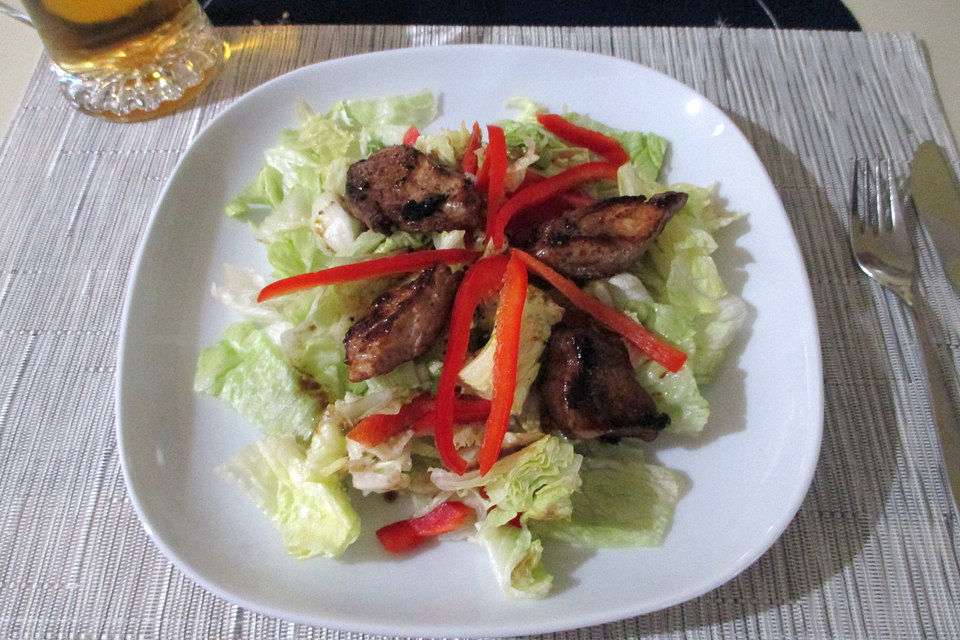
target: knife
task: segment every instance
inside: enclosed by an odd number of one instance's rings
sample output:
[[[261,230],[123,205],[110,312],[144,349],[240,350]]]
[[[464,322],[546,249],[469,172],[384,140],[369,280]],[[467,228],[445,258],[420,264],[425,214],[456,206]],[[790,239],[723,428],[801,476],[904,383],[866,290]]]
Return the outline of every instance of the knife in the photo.
[[[941,148],[930,139],[920,144],[910,164],[908,187],[923,226],[933,241],[947,275],[956,290],[960,292],[960,187]]]
[[[960,292],[960,190],[943,151],[935,142],[928,140],[919,146],[910,165],[908,185],[922,225],[932,239],[948,277],[955,288]],[[947,378],[937,366],[947,366],[940,359],[930,334],[925,330],[919,330],[923,323],[918,315],[932,316],[933,312],[921,298],[914,310],[931,394],[932,406],[948,482],[951,488],[955,503],[960,511],[960,419],[946,382]]]

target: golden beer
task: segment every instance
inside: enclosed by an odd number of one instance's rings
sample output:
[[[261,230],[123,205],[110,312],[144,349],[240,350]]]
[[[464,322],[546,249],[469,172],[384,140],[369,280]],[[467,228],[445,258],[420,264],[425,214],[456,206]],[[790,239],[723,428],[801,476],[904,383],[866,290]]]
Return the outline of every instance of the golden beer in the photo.
[[[116,120],[127,121],[151,118],[173,110],[198,94],[211,78],[223,56],[223,46],[196,0],[23,0],[23,4],[51,59],[65,95],[82,110]]]

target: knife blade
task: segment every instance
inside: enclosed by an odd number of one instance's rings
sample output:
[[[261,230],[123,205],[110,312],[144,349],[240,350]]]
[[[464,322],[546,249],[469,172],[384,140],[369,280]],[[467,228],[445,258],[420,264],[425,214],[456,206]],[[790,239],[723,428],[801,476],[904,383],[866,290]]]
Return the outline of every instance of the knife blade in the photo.
[[[927,140],[920,144],[910,164],[908,186],[922,225],[933,241],[947,276],[956,290],[960,292],[960,188],[943,151],[933,140]]]

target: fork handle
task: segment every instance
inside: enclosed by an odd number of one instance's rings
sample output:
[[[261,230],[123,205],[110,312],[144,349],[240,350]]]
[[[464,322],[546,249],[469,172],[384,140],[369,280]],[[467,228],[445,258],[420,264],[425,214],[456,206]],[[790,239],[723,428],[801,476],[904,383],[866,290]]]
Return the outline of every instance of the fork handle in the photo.
[[[915,297],[917,303],[909,306],[920,344],[928,381],[934,418],[940,443],[948,480],[953,493],[954,503],[960,510],[960,418],[957,411],[957,405],[946,382],[948,378],[942,361],[924,319],[936,317],[921,295]]]

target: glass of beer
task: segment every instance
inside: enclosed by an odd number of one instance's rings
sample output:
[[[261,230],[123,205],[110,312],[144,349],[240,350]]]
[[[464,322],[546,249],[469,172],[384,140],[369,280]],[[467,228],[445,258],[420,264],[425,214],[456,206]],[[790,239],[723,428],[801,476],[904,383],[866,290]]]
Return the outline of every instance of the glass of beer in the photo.
[[[63,94],[80,110],[116,121],[136,121],[155,117],[174,110],[198,95],[214,75],[225,55],[225,44],[215,34],[211,24],[196,0],[22,0],[27,17],[0,1],[0,11],[29,23],[37,30],[50,57]]]

